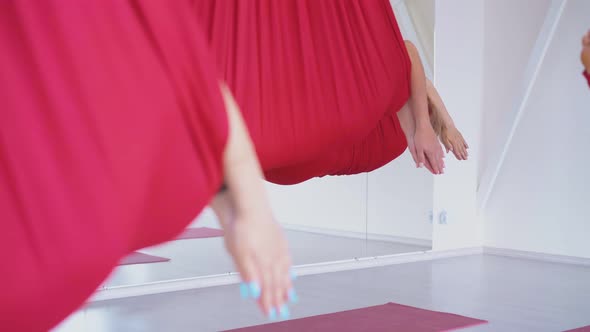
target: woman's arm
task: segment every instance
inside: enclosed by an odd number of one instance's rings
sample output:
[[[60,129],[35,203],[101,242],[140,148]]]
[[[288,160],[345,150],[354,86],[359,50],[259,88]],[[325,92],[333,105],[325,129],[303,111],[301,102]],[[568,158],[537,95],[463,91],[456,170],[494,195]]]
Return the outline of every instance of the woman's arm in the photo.
[[[285,304],[289,294],[293,293],[290,275],[291,260],[289,256],[287,242],[278,224],[274,221],[264,186],[263,175],[250,137],[237,105],[229,89],[223,84],[221,88],[227,112],[229,127],[229,136],[224,155],[224,175],[226,190],[218,194],[211,205],[218,216],[224,229],[226,246],[234,261],[249,292],[249,296],[257,300],[263,311],[272,316],[274,312],[280,312],[285,319],[288,314]]]
[[[435,107],[438,114],[446,127],[455,127],[453,120],[448,112],[446,107],[443,101],[436,88],[429,79],[426,79],[427,89],[427,94],[428,98],[431,102],[431,104]]]
[[[415,122],[417,128],[425,128],[430,126],[428,111],[426,81],[425,73],[421,61],[418,50],[413,43],[409,41],[405,41],[405,44],[412,63],[411,70],[411,95],[409,101],[409,105],[413,113]]]
[[[448,152],[452,151],[455,156],[458,160],[468,160],[468,149],[469,147],[462,135],[456,127],[454,122],[437,90],[434,86],[431,81],[427,79],[427,92],[431,107],[431,121],[439,125],[435,126],[439,132],[436,133]]]
[[[413,155],[414,159],[418,161],[418,167],[425,166],[434,174],[442,174],[444,167],[443,159],[444,155],[439,142],[431,126],[428,111],[428,105],[425,73],[420,58],[418,51],[414,45],[410,42],[406,40],[405,44],[412,64],[411,73],[411,94],[408,101],[408,105],[412,112],[416,128],[414,138],[415,150],[410,150]]]
[[[221,88],[227,112],[229,128],[229,135],[224,155],[224,184],[235,205],[234,206],[236,213],[240,213],[245,214],[257,211],[270,211],[263,182],[263,175],[251,140],[248,133],[240,112],[230,92],[226,86],[222,84]]]

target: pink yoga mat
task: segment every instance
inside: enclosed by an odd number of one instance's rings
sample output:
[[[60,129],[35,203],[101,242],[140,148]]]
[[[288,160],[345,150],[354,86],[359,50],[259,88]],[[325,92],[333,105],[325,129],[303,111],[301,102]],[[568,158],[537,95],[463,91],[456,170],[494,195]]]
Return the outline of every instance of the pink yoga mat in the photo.
[[[201,238],[222,237],[224,234],[222,230],[205,227],[200,227],[196,228],[188,228],[179,236],[174,240],[192,239]]]
[[[582,327],[570,330],[564,331],[567,332],[590,332],[590,325],[588,326]]]
[[[257,326],[231,330],[232,331],[255,332],[295,332],[304,331],[309,332],[318,331],[361,332],[390,332],[394,331],[413,332],[432,332],[449,331],[486,323],[486,321],[446,313],[431,311],[393,303],[388,304],[341,312]]]
[[[125,265],[140,264],[160,262],[165,262],[170,260],[171,259],[167,258],[156,256],[146,254],[139,252],[135,252],[122,259],[119,265]]]

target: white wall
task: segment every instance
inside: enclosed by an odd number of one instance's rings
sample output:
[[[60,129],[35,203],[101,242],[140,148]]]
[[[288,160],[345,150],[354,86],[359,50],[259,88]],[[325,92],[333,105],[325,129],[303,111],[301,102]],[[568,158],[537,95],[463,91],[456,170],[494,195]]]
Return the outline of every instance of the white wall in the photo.
[[[455,123],[471,147],[469,160],[460,162],[451,157],[446,158],[445,175],[434,177],[434,205],[435,217],[439,216],[441,212],[446,211],[448,224],[434,224],[433,235],[433,249],[438,250],[477,246],[482,245],[482,224],[476,213],[477,165],[479,147],[480,123],[482,104],[483,68],[484,0],[446,0],[436,2],[435,15],[435,49],[434,82],[454,119]]]
[[[590,222],[587,211],[590,200],[590,176],[588,172],[590,133],[590,92],[581,75],[582,69],[579,58],[581,36],[590,26],[590,0],[569,0],[532,91],[531,98],[525,109],[487,205],[483,212],[485,219],[485,245],[513,249],[590,258]],[[518,0],[503,1],[518,4],[522,14],[507,23],[501,22],[495,17],[487,17],[490,29],[507,29],[514,32],[504,35],[510,45],[516,45],[515,30],[524,29],[529,36],[534,27],[538,27],[542,10],[536,6],[547,6],[545,2]],[[495,82],[490,80],[486,89],[491,95],[486,98],[492,104],[485,110],[489,113],[501,110],[493,105],[496,94],[499,102],[510,96],[501,85],[512,82],[504,81]],[[516,48],[518,57],[503,57],[509,68],[517,65],[526,51],[526,47]],[[484,137],[485,144],[491,147],[494,143],[494,135],[489,131]],[[501,70],[499,52],[494,52],[496,70]],[[489,58],[489,66],[494,66],[493,60]]]
[[[429,219],[429,213],[432,208],[433,190],[433,178],[423,169],[417,169],[410,154],[407,152],[389,164],[369,174],[368,193],[368,225],[367,229],[369,234],[379,234],[413,239],[432,240],[432,225]]]
[[[287,186],[282,186],[271,184],[267,185],[273,210],[278,221],[284,224],[303,226],[324,229],[351,232],[360,232],[364,233],[366,229],[367,174],[339,177],[329,177],[314,179],[297,185]]]
[[[503,142],[507,137],[514,120],[514,102],[521,93],[522,80],[528,60],[550,4],[552,0],[495,0],[485,2],[484,79],[482,131],[478,175],[480,181],[484,174],[492,172],[503,147]]]
[[[321,231],[328,230],[358,233],[365,233],[367,226],[367,174],[342,177],[329,177],[314,179],[294,186],[281,186],[270,183],[265,184],[275,216],[280,223],[297,228]],[[220,228],[214,213],[208,207],[195,220],[190,227],[207,227]]]
[[[298,229],[309,229],[313,231],[332,231],[349,232],[361,234],[366,232],[367,224],[367,174],[342,177],[328,177],[310,180],[301,184],[290,186],[283,186],[267,183],[266,186],[274,215],[281,224]],[[195,220],[190,227],[207,227],[220,228],[214,213],[208,207]]]

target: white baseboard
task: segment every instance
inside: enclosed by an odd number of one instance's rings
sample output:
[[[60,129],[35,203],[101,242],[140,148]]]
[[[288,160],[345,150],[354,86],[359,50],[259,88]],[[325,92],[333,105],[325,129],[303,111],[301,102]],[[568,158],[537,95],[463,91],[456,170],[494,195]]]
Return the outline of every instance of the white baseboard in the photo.
[[[367,233],[361,232],[337,230],[317,227],[280,223],[284,229],[326,235],[342,237],[348,238],[363,239],[396,243],[407,245],[419,246],[427,248],[432,248],[432,241],[427,239],[421,239],[388,235]]]
[[[143,283],[138,285],[120,286],[115,286],[111,287],[105,286],[95,292],[88,302],[94,302],[132,297],[145,295],[149,295],[195,289],[235,284],[240,281],[238,273],[228,273],[228,274],[204,276],[169,280],[157,282]]]
[[[470,255],[482,254],[482,247],[477,248],[469,248],[444,251],[425,251],[363,258],[297,266],[293,269],[298,276],[302,276],[345,271],[379,267],[393,265],[440,259]],[[238,273],[227,273],[229,274],[207,276],[172,280],[157,282],[147,283],[139,285],[106,287],[97,291],[88,302],[94,302],[140,296],[195,289],[233,284],[237,284],[240,281]]]
[[[550,254],[518,250],[501,248],[491,247],[484,247],[483,250],[484,254],[507,257],[525,259],[556,263],[575,265],[586,266],[590,266],[590,258],[561,255]]]
[[[585,266],[590,266],[590,258],[548,254],[490,247],[474,247],[468,248],[439,251],[423,251],[382,256],[370,257],[297,266],[293,268],[295,273],[300,276],[337,272],[379,267],[464,256],[482,254],[566,264]],[[88,302],[94,302],[140,296],[226,285],[236,284],[240,281],[238,273],[226,274],[162,281],[129,286],[106,287],[97,291]]]

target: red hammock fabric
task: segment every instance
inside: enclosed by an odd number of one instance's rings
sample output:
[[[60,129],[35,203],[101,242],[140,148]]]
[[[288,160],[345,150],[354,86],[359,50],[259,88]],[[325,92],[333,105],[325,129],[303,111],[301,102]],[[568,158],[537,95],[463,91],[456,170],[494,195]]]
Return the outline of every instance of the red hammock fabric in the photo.
[[[5,268],[0,275],[0,329],[4,331],[44,331],[52,327],[82,304],[106,277],[121,258],[136,249],[171,239],[180,233],[208,202],[221,184],[222,155],[227,135],[227,124],[214,65],[189,3],[180,1],[35,1],[0,1],[0,209],[0,260]]]
[[[381,166],[402,152],[406,145],[395,114],[409,97],[410,63],[391,8],[386,0],[357,2],[333,1],[196,1],[193,8],[185,1],[24,1],[0,2],[0,99],[3,107],[0,117],[0,214],[4,227],[0,240],[0,260],[10,269],[0,277],[4,290],[0,299],[0,326],[7,331],[48,330],[82,304],[122,257],[139,248],[165,241],[178,235],[209,200],[221,183],[221,157],[227,134],[227,124],[214,70],[219,68],[240,102],[268,178],[276,183],[296,183],[315,176],[356,173]],[[199,22],[214,50],[218,66],[208,52]]]
[[[410,61],[389,1],[385,0],[362,1],[316,0],[296,1],[194,0],[195,11],[208,37],[223,79],[227,81],[241,108],[253,139],[267,179],[275,183],[294,184],[317,176],[351,174],[369,171],[382,166],[400,155],[408,147],[395,113],[408,101],[410,90]]]
[[[583,73],[584,77],[587,79],[589,87],[590,85],[590,74],[589,72],[585,70]]]

